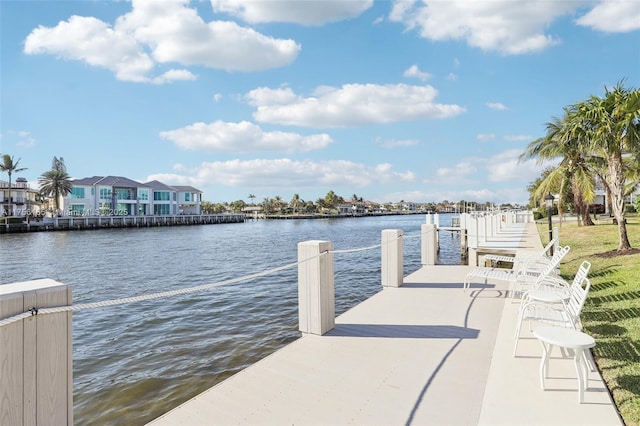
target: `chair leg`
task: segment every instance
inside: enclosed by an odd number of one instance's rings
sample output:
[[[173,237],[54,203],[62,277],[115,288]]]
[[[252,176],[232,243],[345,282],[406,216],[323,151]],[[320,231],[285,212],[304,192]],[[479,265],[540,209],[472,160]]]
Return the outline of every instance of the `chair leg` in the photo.
[[[522,317],[519,317],[516,326],[515,340],[513,354],[514,358],[516,356],[519,339],[521,327],[522,325]]]

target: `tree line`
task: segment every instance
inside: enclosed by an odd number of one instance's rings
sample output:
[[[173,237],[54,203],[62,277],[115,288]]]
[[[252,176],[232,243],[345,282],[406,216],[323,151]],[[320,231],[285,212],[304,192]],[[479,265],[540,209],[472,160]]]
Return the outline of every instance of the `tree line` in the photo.
[[[256,196],[252,194],[248,195],[249,203],[242,199],[231,202],[222,202],[214,203],[206,201],[202,203],[203,213],[241,212],[251,208],[259,208],[263,214],[337,214],[340,205],[358,206],[392,212],[402,210],[404,206],[409,205],[405,201],[376,203],[370,201],[366,201],[361,197],[355,194],[349,198],[338,195],[331,189],[325,197],[314,200],[303,200],[299,194],[294,194],[290,201],[286,201],[280,196],[266,197],[260,202],[254,202]],[[488,210],[497,208],[506,209],[519,209],[524,207],[517,204],[506,203],[498,205],[489,201],[480,203],[462,200],[455,202],[445,200],[438,202],[411,203],[416,205],[417,210],[421,211],[442,212],[459,212],[481,210]]]

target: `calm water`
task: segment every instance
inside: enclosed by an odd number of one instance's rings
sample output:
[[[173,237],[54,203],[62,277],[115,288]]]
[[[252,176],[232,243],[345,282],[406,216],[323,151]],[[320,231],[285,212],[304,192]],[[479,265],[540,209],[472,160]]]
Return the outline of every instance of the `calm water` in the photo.
[[[78,311],[73,318],[74,417],[76,425],[142,425],[299,337],[297,329],[297,271],[295,267],[265,277],[180,296],[132,304]],[[315,220],[250,221],[245,223],[161,228],[100,230],[1,235],[0,240],[0,284],[43,278],[51,278],[72,286],[74,303],[102,301],[212,283],[244,276],[297,261],[297,242],[309,240],[333,241],[335,250],[358,248],[379,244],[382,229],[402,229],[404,233],[404,274],[408,274],[420,268],[420,226],[425,220],[424,215],[401,216]],[[380,248],[352,253],[335,254],[336,313],[340,314],[380,290]],[[460,264],[459,237],[443,231],[441,235],[440,264]],[[441,215],[440,223],[446,227],[450,222],[449,215]]]

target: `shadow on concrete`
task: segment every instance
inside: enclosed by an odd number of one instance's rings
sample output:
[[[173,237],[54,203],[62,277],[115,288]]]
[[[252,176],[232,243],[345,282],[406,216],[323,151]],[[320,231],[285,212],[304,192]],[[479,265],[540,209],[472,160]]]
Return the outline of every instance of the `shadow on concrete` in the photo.
[[[450,325],[398,325],[376,324],[336,324],[335,328],[329,332],[324,336],[345,337],[370,337],[403,338],[462,339],[477,339],[480,330],[463,327]]]
[[[463,289],[463,283],[403,283],[402,288],[442,288]],[[477,289],[492,289],[497,286],[493,284],[484,284],[472,283],[470,287]]]

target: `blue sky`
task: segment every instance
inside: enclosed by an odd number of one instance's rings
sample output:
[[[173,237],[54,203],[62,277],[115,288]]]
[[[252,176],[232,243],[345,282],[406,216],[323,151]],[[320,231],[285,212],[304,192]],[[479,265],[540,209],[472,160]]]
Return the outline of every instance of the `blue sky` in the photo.
[[[157,179],[169,184],[193,186],[203,191],[205,200],[215,202],[279,197],[289,201],[294,194],[313,202],[331,190],[347,199],[354,195],[377,202],[458,200],[527,203],[527,185],[538,176],[543,166],[517,160],[529,142],[544,135],[546,123],[563,113],[563,107],[590,97],[626,78],[626,87],[640,88],[640,0],[579,1],[563,0],[408,0],[390,1],[352,0],[70,1],[0,1],[1,38],[0,153],[13,155],[27,170],[13,177],[26,177],[36,188],[39,175],[50,168],[53,156],[63,157],[72,178],[115,174],[142,182]]]

